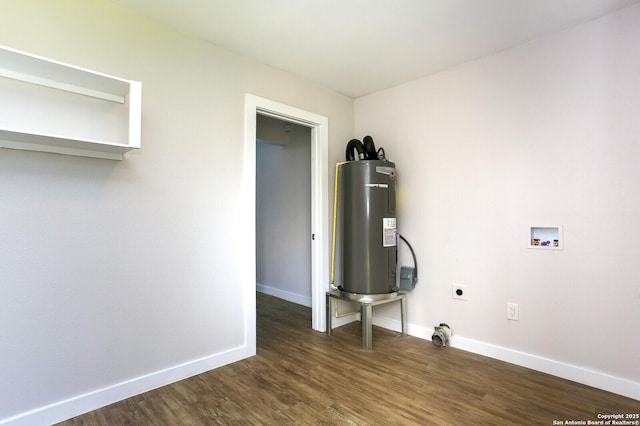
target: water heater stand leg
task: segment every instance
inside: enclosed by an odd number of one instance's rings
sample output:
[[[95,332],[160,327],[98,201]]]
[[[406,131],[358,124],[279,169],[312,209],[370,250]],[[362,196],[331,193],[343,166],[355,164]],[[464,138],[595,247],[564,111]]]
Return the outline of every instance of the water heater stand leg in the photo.
[[[362,337],[363,335],[363,350],[368,351],[372,351],[372,305],[369,303],[363,303],[361,307]]]

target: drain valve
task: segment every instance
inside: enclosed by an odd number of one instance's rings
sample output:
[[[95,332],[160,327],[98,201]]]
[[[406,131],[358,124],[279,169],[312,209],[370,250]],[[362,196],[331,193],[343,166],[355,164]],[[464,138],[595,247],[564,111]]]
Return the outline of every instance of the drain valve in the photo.
[[[451,336],[451,330],[449,326],[444,323],[440,323],[440,325],[434,328],[434,332],[432,336],[432,343],[437,347],[444,347],[449,345],[449,341]]]

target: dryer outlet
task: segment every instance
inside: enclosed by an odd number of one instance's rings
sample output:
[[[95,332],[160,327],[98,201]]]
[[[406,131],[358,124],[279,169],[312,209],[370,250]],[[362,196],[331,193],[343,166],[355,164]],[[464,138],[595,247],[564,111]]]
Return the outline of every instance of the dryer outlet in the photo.
[[[467,285],[453,284],[452,287],[452,298],[454,299],[463,300],[467,300]]]

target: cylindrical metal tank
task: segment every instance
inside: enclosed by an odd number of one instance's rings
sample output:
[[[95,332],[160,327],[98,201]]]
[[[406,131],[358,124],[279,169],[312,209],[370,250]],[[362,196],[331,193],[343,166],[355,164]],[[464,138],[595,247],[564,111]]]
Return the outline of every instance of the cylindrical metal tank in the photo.
[[[366,295],[392,293],[396,291],[396,247],[395,164],[385,160],[362,160],[346,162],[339,166],[338,181],[339,201],[341,205],[339,219],[341,220],[342,244],[341,256],[342,274],[341,290],[345,292]]]

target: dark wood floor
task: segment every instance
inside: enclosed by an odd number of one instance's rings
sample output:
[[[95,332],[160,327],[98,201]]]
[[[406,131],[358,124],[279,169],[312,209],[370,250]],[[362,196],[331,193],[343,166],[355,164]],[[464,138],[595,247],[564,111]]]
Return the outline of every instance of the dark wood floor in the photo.
[[[640,413],[640,402],[544,374],[452,348],[438,349],[427,341],[412,337],[402,338],[393,332],[373,327],[373,352],[361,351],[360,323],[353,323],[335,330],[331,337],[312,331],[310,309],[258,293],[257,356],[146,393],[72,419],[62,424],[72,425],[350,425],[552,425],[554,420],[598,420],[597,414]]]

